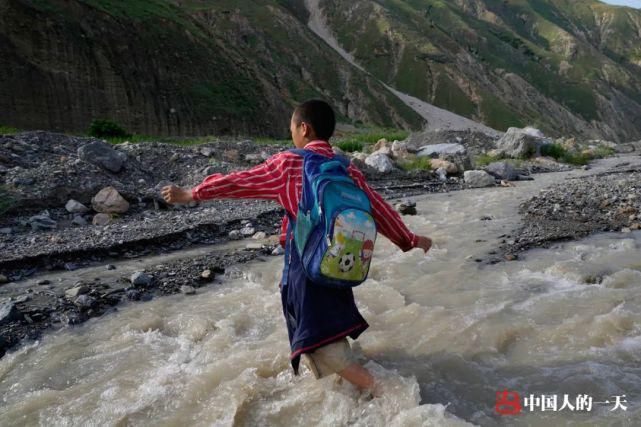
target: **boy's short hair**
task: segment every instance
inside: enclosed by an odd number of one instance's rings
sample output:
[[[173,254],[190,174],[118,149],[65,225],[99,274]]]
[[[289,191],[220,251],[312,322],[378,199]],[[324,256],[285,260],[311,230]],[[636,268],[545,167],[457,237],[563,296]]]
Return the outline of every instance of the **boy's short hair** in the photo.
[[[334,111],[329,104],[321,100],[308,100],[297,106],[294,111],[293,115],[293,119],[298,126],[303,122],[308,123],[314,129],[316,136],[320,139],[328,141],[334,133],[336,122]]]

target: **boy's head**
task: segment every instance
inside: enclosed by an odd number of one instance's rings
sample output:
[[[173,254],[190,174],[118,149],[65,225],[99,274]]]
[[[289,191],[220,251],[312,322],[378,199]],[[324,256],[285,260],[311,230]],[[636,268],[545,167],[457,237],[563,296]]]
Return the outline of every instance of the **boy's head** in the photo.
[[[298,148],[302,148],[309,142],[317,139],[329,141],[334,131],[336,122],[334,112],[329,104],[320,100],[310,100],[304,102],[296,107],[291,118],[290,129],[294,145]]]

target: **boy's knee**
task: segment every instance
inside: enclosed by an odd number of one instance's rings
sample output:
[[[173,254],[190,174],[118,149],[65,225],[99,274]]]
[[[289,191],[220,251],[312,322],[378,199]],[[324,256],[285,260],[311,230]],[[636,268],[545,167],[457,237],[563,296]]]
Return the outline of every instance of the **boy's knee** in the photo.
[[[355,363],[355,358],[349,343],[345,337],[339,340],[318,348],[314,352],[304,354],[303,357],[306,364],[317,380],[318,379],[334,374],[338,374],[350,366]]]

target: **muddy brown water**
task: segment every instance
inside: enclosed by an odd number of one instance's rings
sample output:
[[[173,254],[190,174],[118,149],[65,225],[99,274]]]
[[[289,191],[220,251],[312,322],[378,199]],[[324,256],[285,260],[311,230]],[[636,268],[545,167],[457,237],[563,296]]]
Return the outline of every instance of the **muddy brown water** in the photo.
[[[426,257],[418,249],[404,254],[383,238],[378,241],[369,281],[355,290],[360,309],[371,326],[354,345],[357,353],[383,384],[385,396],[370,400],[331,377],[317,382],[307,371],[294,378],[289,367],[287,337],[281,312],[278,287],[282,258],[277,257],[238,266],[237,273],[213,286],[199,289],[196,296],[177,295],[121,307],[118,312],[43,336],[41,340],[21,346],[0,359],[0,425],[169,425],[381,425],[496,425],[539,426],[562,425],[639,425],[641,418],[641,233],[602,233],[577,241],[558,244],[549,249],[533,249],[518,261],[485,266],[474,261],[497,247],[501,235],[509,233],[518,225],[517,205],[547,186],[573,176],[596,173],[622,160],[607,158],[590,170],[538,175],[533,182],[518,182],[516,187],[469,190],[418,197],[418,217],[405,217],[412,230],[433,237],[435,246]],[[504,390],[519,392],[521,405],[524,397],[556,396],[558,410],[523,407],[520,415],[498,415],[495,410],[496,392]],[[590,409],[576,410],[576,398],[586,395],[593,401]],[[612,408],[617,395],[627,410]],[[560,408],[565,395],[575,409]]]

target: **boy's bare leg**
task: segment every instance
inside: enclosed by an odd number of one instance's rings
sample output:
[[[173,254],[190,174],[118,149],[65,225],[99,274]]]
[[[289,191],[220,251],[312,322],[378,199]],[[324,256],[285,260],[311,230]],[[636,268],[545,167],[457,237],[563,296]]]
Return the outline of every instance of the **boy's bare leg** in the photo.
[[[380,396],[381,393],[373,377],[368,370],[357,363],[353,363],[338,373],[339,377],[340,376],[354,385],[361,391],[370,391],[375,396]]]

